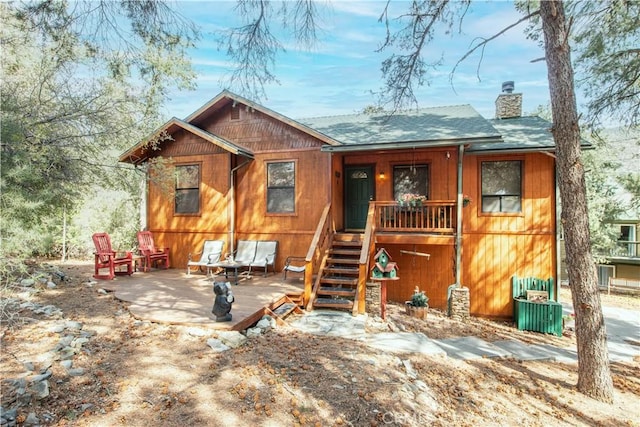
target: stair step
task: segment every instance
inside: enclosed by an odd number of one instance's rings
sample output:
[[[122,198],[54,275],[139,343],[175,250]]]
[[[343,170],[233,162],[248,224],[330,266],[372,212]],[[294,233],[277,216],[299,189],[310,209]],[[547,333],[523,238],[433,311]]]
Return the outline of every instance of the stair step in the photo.
[[[295,303],[291,302],[292,303],[287,303],[283,304],[274,310],[272,310],[274,314],[275,314],[279,317],[283,317],[292,312],[297,305]]]
[[[317,293],[319,295],[345,296],[348,297],[355,297],[355,289],[350,288],[336,287],[329,287],[321,286]]]
[[[359,259],[347,258],[328,258],[327,261],[327,265],[336,264],[341,264],[358,265],[359,263]]]
[[[357,277],[353,278],[343,277],[329,276],[325,276],[320,279],[320,283],[323,284],[339,285],[346,286],[357,286],[358,279]]]
[[[337,266],[333,267],[326,267],[323,271],[329,275],[358,275],[359,271],[358,268],[354,267],[340,266]]]
[[[334,308],[347,309],[353,309],[353,301],[341,299],[327,298],[316,298],[314,303],[314,307]]]
[[[360,249],[338,248],[333,248],[328,252],[333,255],[345,255],[357,258],[359,258],[361,253]]]
[[[350,247],[354,248],[356,247],[361,248],[362,246],[362,242],[358,241],[338,240],[334,240],[333,242],[333,246],[346,247]]]

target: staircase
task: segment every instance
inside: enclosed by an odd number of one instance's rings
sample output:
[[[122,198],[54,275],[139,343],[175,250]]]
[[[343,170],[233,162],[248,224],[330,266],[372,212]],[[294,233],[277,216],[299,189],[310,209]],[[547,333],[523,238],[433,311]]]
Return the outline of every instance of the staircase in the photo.
[[[352,310],[356,296],[359,262],[362,245],[360,234],[342,233],[335,233],[324,270],[320,271],[320,281],[313,304],[314,308],[328,308]]]

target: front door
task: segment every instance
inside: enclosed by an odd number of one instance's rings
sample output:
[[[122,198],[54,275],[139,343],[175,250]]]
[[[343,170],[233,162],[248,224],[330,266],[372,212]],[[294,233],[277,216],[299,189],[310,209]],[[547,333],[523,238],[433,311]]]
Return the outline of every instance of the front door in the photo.
[[[369,201],[374,200],[374,185],[375,183],[373,166],[350,166],[345,168],[345,229],[350,230],[365,230]]]

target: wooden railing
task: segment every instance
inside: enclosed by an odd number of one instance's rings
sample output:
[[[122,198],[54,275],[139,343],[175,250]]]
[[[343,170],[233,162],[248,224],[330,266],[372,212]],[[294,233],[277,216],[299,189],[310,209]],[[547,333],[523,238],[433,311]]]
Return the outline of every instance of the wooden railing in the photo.
[[[306,256],[305,261],[304,305],[309,311],[312,307],[311,304],[320,281],[319,273],[315,284],[313,284],[313,271],[321,271],[326,261],[328,250],[331,245],[331,239],[335,231],[335,225],[332,218],[330,203],[325,207],[321,216],[315,233]]]
[[[376,217],[376,227],[378,232],[413,232],[436,233],[454,233],[456,221],[456,206],[455,201],[445,200],[428,200],[420,203],[414,206],[401,205],[397,202],[392,201],[386,202],[375,202]]]
[[[361,253],[359,261],[359,269],[357,289],[352,314],[364,314],[365,310],[366,288],[366,283],[368,279],[369,271],[369,262],[375,255],[375,245],[376,219],[376,202],[370,202],[365,229],[363,237]]]
[[[627,257],[631,258],[635,258],[640,257],[640,242],[636,241],[625,241],[619,240],[617,244],[616,248],[611,251],[610,256]]]

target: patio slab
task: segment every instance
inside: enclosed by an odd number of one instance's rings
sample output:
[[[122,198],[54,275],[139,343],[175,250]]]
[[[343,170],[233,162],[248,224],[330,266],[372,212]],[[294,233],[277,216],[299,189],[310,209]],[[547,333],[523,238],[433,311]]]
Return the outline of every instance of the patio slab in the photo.
[[[258,276],[240,281],[238,285],[231,288],[235,299],[231,312],[233,317],[231,322],[216,322],[211,310],[214,303],[213,282],[224,279],[219,277],[209,278],[202,274],[193,274],[189,276],[182,270],[170,269],[168,270],[156,270],[146,273],[135,273],[131,276],[118,276],[114,281],[98,282],[98,286],[106,290],[114,292],[116,298],[130,303],[129,310],[138,319],[161,323],[185,325],[197,325],[215,329],[234,330],[241,328],[248,318],[254,317],[267,306],[288,293],[302,293],[302,284],[299,280],[283,281],[281,273],[266,277]]]

